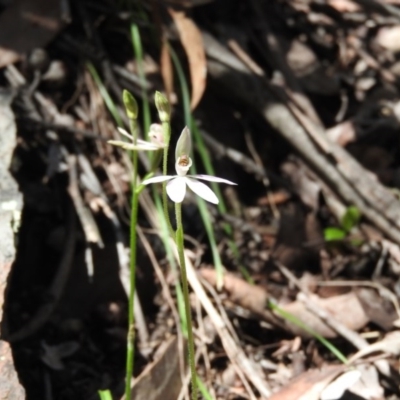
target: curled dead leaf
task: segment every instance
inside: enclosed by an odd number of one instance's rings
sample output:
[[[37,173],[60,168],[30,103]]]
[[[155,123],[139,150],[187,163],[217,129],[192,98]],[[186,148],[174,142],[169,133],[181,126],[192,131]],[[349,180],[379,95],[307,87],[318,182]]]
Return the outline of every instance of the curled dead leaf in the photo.
[[[167,39],[163,39],[160,58],[160,67],[166,93],[167,97],[171,103],[171,95],[173,91],[173,72],[170,54],[169,51]]]
[[[192,89],[191,102],[191,109],[193,110],[198,104],[202,97],[205,90],[206,84],[207,65],[205,52],[201,33],[200,31],[191,18],[190,18],[183,12],[174,10],[169,8],[169,12],[174,21],[178,31],[182,45],[188,57]]]

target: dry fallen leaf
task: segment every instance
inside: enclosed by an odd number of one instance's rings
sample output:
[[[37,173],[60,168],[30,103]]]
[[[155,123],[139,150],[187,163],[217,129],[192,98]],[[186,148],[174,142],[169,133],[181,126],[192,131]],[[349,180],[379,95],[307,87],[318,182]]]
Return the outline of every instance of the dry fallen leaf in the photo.
[[[348,390],[353,394],[365,400],[384,400],[384,390],[380,382],[380,378],[376,366],[367,364],[361,364],[357,366],[357,370],[361,372],[361,378]]]
[[[333,317],[337,321],[349,329],[356,331],[365,326],[369,320],[363,309],[357,296],[353,291],[342,295],[338,295],[327,298],[320,298],[316,295],[311,296],[313,303]],[[337,333],[323,321],[307,308],[305,304],[300,301],[295,301],[288,304],[282,305],[281,308],[295,316],[315,332],[324,337],[331,338],[337,337]],[[307,334],[303,329],[294,324],[286,320],[286,324],[294,334],[300,335],[303,337],[311,337],[312,335]]]
[[[162,44],[160,59],[160,68],[161,72],[167,97],[171,102],[171,95],[173,91],[173,71],[172,66],[171,59],[168,47],[168,43],[166,39],[163,39]]]
[[[357,296],[353,291],[345,294],[334,296],[327,298],[320,298],[317,296],[312,296],[313,302],[347,328],[356,331],[365,326],[369,320],[363,309]],[[267,308],[267,304],[269,296],[265,289],[259,286],[250,284],[243,280],[229,273],[225,273],[224,278],[223,287],[228,293],[231,301],[270,321],[271,319],[271,314]],[[290,303],[279,305],[281,309],[292,314],[315,332],[320,335],[327,338],[332,338],[337,337],[337,333],[311,311],[300,301],[294,301]],[[312,336],[302,328],[289,321],[284,321],[285,328],[296,335],[307,338]],[[213,285],[216,286],[216,272],[212,269],[204,268],[200,270],[201,276]],[[347,312],[350,308],[351,313]]]
[[[379,30],[376,37],[376,43],[381,46],[385,49],[394,52],[398,52],[400,49],[400,25],[396,25],[391,27],[384,27]]]
[[[176,11],[170,8],[169,7],[169,12],[174,21],[179,33],[181,42],[188,57],[192,88],[191,103],[191,108],[192,110],[197,106],[203,95],[206,85],[206,76],[207,70],[206,57],[201,33],[193,21],[184,12]]]
[[[223,288],[229,293],[229,297],[231,301],[257,314],[263,314],[266,308],[268,299],[268,294],[265,289],[259,286],[250,284],[242,279],[237,277],[230,273],[224,273]],[[202,268],[200,271],[201,276],[214,286],[216,286],[217,278],[215,270],[210,268]]]
[[[345,366],[341,365],[334,366],[329,366],[316,370],[311,369],[298,376],[294,379],[286,386],[276,393],[271,396],[268,400],[319,400],[321,391],[326,387],[326,385],[330,382],[339,374],[344,370]]]
[[[154,400],[173,399],[177,399],[181,389],[182,385],[180,370],[179,351],[178,341],[176,337],[170,337],[167,341],[162,344],[162,349],[158,350],[159,356],[150,364],[143,371],[135,380],[132,387],[132,398],[139,400],[146,400],[150,399]]]
[[[366,356],[372,353],[381,352],[391,354],[397,356],[400,354],[400,331],[394,331],[387,334],[382,340],[372,344],[365,348],[357,352],[349,361],[353,362],[358,359]]]
[[[350,370],[345,372],[335,379],[325,387],[320,396],[320,400],[334,400],[339,399],[343,396],[344,392],[350,388],[359,380],[361,376],[361,372],[356,369],[354,370]]]
[[[355,2],[350,0],[329,0],[328,3],[331,7],[335,8],[337,11],[345,13],[346,12],[356,12],[360,10],[360,6]]]

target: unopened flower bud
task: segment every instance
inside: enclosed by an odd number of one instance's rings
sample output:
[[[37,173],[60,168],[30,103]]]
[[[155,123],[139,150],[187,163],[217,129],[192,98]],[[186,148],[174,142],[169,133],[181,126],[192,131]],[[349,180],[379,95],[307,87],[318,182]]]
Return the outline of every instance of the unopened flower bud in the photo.
[[[178,160],[178,158],[184,155],[189,156],[191,151],[191,137],[190,130],[186,127],[185,127],[182,132],[177,142],[176,147],[175,155],[175,159]]]
[[[138,116],[138,105],[135,99],[132,94],[128,91],[127,90],[123,90],[123,100],[128,118],[131,119],[136,120]]]
[[[170,122],[171,108],[168,99],[161,93],[157,91],[156,90],[155,97],[155,104],[158,111],[159,117],[161,122]]]

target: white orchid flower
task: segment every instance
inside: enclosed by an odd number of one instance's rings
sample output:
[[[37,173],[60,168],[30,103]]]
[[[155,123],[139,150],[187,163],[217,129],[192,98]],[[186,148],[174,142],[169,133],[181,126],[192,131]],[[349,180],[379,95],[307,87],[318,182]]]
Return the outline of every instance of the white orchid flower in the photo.
[[[149,138],[150,136],[150,141],[146,141],[141,139],[136,139],[136,144],[132,135],[131,135],[124,129],[119,127],[118,130],[122,135],[130,139],[132,143],[122,141],[110,140],[107,142],[113,145],[119,146],[127,150],[144,151],[154,151],[162,149],[166,146],[163,141],[162,129],[161,125],[157,124],[152,124],[150,127]]]
[[[183,131],[178,141],[176,148],[176,160],[175,167],[177,174],[172,176],[168,175],[158,176],[147,179],[142,182],[144,185],[169,181],[166,186],[166,190],[169,197],[174,203],[181,203],[185,196],[187,186],[196,194],[205,200],[214,204],[218,204],[219,200],[215,193],[206,185],[198,180],[202,180],[221,183],[225,183],[231,185],[236,185],[236,184],[228,180],[222,178],[206,175],[187,175],[188,172],[192,164],[192,161],[189,155],[191,144],[189,129],[186,127]]]

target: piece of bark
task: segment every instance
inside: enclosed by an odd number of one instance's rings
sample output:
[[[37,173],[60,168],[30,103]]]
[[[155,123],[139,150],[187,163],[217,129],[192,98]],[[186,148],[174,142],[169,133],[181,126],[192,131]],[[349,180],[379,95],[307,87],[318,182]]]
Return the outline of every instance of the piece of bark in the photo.
[[[15,229],[18,225],[21,206],[21,195],[18,190],[18,186],[11,175],[9,169],[13,152],[16,145],[16,127],[13,113],[10,107],[11,98],[9,93],[4,92],[0,92],[0,205],[0,318],[1,322],[0,331],[0,336],[4,328],[3,312],[4,306],[5,294],[8,278],[15,256],[15,245],[14,241]],[[7,342],[0,340],[0,400],[17,400],[25,398],[24,390],[18,380],[18,376],[14,366],[13,359],[10,347]]]
[[[311,369],[298,376],[283,388],[270,397],[270,400],[291,400],[295,399],[300,400],[316,400],[320,399],[320,393],[326,386],[330,382],[343,372],[345,366],[341,365],[332,365],[330,366],[326,366],[321,369]]]

